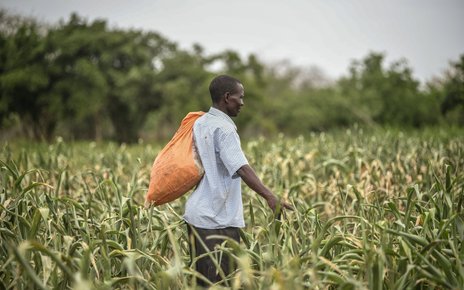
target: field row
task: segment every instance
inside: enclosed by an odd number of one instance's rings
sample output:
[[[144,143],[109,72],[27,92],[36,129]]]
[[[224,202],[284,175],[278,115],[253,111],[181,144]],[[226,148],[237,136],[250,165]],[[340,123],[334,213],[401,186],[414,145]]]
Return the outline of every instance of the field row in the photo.
[[[266,185],[295,206],[295,212],[286,212],[279,220],[272,214],[262,199],[244,186],[243,197],[247,227],[241,232],[242,243],[229,242],[223,245],[223,252],[232,256],[238,265],[238,271],[225,278],[231,289],[462,289],[464,282],[464,213],[464,131],[444,131],[401,133],[385,131],[369,133],[357,130],[329,134],[317,134],[291,139],[280,136],[271,141],[260,138],[244,143],[244,149],[249,160]],[[142,207],[144,194],[148,186],[150,167],[160,146],[84,143],[67,143],[59,138],[54,144],[3,144],[0,156],[0,288],[11,289],[115,289],[195,289],[195,272],[189,257],[186,229],[182,216],[185,197],[168,205],[146,210]],[[222,256],[212,253],[219,262]]]

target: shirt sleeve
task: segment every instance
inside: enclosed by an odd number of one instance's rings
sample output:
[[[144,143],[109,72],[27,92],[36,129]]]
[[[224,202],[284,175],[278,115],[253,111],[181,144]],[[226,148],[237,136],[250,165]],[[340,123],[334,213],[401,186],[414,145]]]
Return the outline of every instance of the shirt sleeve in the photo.
[[[219,143],[219,154],[222,161],[230,175],[232,176],[236,173],[238,169],[247,164],[249,164],[241,148],[240,140],[237,132],[233,131],[228,131],[230,132],[225,132],[221,139]]]

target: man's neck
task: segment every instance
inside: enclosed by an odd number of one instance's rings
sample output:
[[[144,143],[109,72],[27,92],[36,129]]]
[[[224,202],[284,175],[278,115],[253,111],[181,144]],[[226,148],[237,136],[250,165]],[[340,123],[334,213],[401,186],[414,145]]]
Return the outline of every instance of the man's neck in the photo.
[[[228,115],[227,112],[228,111],[224,108],[225,107],[220,105],[222,104],[215,104],[213,103],[212,107],[218,110],[219,110],[225,114]]]

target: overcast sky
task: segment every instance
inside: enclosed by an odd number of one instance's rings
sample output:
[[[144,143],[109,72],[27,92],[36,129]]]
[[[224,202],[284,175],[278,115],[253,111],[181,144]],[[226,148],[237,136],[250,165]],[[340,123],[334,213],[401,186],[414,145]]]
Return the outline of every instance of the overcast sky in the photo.
[[[361,59],[372,51],[386,53],[387,63],[404,58],[408,60],[416,78],[424,81],[443,73],[451,60],[457,60],[464,51],[464,0],[458,0],[298,0],[238,0],[232,1],[210,0],[54,0],[0,0],[0,6],[14,13],[31,16],[43,21],[54,23],[61,19],[67,20],[73,11],[90,20],[103,17],[112,26],[142,29],[156,31],[185,48],[190,48],[193,43],[200,43],[209,54],[229,49],[235,50],[244,56],[254,52],[262,61],[271,62],[287,59],[299,66],[319,66],[329,77],[336,78],[347,73],[348,66],[353,59]]]

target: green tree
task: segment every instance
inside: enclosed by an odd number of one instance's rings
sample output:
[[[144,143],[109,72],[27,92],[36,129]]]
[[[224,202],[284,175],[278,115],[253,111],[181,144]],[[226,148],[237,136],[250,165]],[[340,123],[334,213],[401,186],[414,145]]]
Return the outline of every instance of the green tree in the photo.
[[[68,22],[50,30],[46,38],[49,54],[50,64],[48,72],[51,80],[48,92],[48,103],[57,113],[62,124],[66,124],[65,129],[73,132],[73,137],[99,139],[102,133],[100,125],[101,116],[105,114],[104,109],[107,95],[110,88],[103,72],[99,69],[98,64],[101,55],[106,48],[104,40],[107,34],[105,22],[97,21],[89,25],[74,13]]]
[[[459,60],[451,63],[451,67],[446,73],[441,85],[441,92],[443,96],[443,101],[441,105],[441,109],[443,114],[449,118],[454,122],[462,126],[464,125],[464,54],[462,54]]]
[[[157,136],[162,138],[171,137],[173,132],[178,126],[183,117],[190,111],[208,110],[210,103],[208,91],[209,82],[212,76],[204,67],[208,61],[202,54],[200,46],[196,46],[196,52],[192,53],[184,50],[179,50],[167,57],[163,59],[163,68],[158,74],[157,79],[159,82],[159,88],[162,93],[161,99],[163,105],[157,110],[151,113],[156,115],[158,121],[156,125],[158,129]]]
[[[397,61],[391,64],[389,69],[384,69],[384,55],[377,53],[371,53],[360,62],[355,62],[351,65],[348,77],[341,78],[338,83],[342,95],[346,96],[352,103],[348,108],[360,123],[414,127],[418,127],[426,125],[435,124],[438,122],[439,103],[436,99],[422,93],[419,89],[419,82],[413,78],[412,71],[408,66],[406,61]]]
[[[1,93],[0,106],[0,123],[11,114],[17,114],[21,116],[25,134],[37,138],[44,137],[49,138],[56,125],[56,120],[46,104],[45,96],[50,82],[47,72],[48,62],[46,57],[47,53],[44,41],[44,34],[41,30],[39,24],[32,20],[9,15],[4,11],[0,11],[0,89]]]
[[[67,116],[76,124],[82,128],[82,124],[93,124],[92,134],[86,137],[95,138],[102,131],[108,132],[110,128],[100,129],[101,125],[106,118],[112,123],[114,139],[120,142],[135,142],[149,112],[160,107],[162,100],[162,93],[157,77],[160,69],[155,66],[165,55],[175,51],[175,46],[159,35],[153,32],[129,31],[114,29],[108,29],[106,22],[99,20],[89,23],[77,15],[73,14],[68,22],[50,33],[50,38],[57,55],[55,59],[56,71],[56,76],[60,79],[52,91],[57,91],[65,103],[68,110]]]

